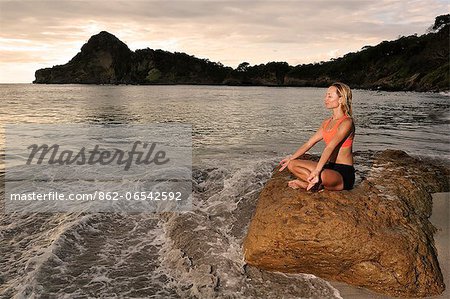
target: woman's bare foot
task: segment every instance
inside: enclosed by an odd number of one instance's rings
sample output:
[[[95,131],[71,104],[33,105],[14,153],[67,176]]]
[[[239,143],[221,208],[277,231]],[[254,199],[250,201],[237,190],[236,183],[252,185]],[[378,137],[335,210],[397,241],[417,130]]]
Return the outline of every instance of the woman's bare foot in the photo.
[[[298,179],[294,180],[292,180],[288,182],[288,186],[294,189],[296,189],[301,188],[306,189],[307,185],[307,183]]]

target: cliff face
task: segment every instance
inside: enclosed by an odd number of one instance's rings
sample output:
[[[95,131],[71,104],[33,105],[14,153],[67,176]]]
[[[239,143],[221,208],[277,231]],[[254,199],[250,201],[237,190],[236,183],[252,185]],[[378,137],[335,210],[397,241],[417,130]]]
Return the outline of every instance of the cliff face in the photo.
[[[133,52],[122,42],[113,35],[104,31],[91,37],[78,54],[66,64],[38,70],[35,74],[36,78],[35,83],[76,83],[99,84],[210,84],[288,86],[310,86],[325,87],[336,81],[345,82],[354,88],[392,90],[437,91],[450,90],[449,65],[449,41],[450,15],[444,15],[436,18],[433,32],[420,36],[413,35],[389,42],[385,41],[373,47],[367,46],[357,53],[349,53],[340,58],[328,62],[291,66],[284,62],[273,62],[252,66],[245,62],[235,69],[205,59],[201,59],[182,53],[172,53],[160,50],[144,49]]]

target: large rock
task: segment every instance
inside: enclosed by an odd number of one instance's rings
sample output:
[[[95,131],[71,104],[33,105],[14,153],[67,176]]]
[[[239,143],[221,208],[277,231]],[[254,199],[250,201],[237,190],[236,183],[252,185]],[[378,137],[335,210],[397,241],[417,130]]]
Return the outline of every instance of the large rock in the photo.
[[[293,273],[309,273],[324,278],[367,288],[380,293],[396,296],[421,297],[440,294],[445,289],[433,237],[436,229],[429,221],[432,209],[432,198],[430,193],[448,191],[448,179],[444,169],[409,156],[401,151],[388,150],[371,155],[369,166],[358,165],[366,169],[366,173],[358,172],[359,180],[352,191],[326,191],[314,193],[288,188],[287,183],[292,177],[288,171],[279,172],[277,168],[261,193],[259,198],[257,207],[244,242],[244,257],[248,264],[266,270]]]

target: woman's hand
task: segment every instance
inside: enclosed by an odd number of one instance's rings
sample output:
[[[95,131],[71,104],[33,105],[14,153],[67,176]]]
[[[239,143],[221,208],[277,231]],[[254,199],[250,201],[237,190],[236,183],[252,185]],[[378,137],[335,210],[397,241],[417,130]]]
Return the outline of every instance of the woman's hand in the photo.
[[[312,171],[307,179],[307,180],[309,183],[306,190],[308,191],[318,183],[319,183],[320,179],[319,178],[320,171],[316,169]]]
[[[292,160],[291,158],[292,156],[290,155],[286,157],[278,164],[281,165],[282,165],[280,169],[279,168],[279,172],[280,172],[286,168],[291,160]]]

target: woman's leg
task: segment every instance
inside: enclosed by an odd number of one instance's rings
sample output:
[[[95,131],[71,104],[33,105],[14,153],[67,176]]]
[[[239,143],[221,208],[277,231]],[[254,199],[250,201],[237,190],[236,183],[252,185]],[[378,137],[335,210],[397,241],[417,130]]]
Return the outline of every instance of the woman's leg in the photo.
[[[328,190],[339,191],[344,189],[344,184],[342,175],[338,172],[334,170],[330,169],[326,169],[321,172],[321,174],[322,184],[326,190]]]
[[[288,185],[293,188],[301,188],[306,189],[309,184],[310,183],[306,181],[312,171],[316,168],[318,162],[307,160],[293,160],[288,164],[288,168],[298,179],[290,181]],[[330,169],[323,169],[321,173],[321,183],[326,190],[331,190],[338,191],[343,190],[344,184],[342,175],[338,172],[334,170]]]
[[[290,181],[289,180],[288,186],[295,189],[300,188],[306,189],[309,183],[307,180],[312,170],[314,170],[317,164],[318,163],[313,161],[307,160],[297,160],[297,159],[289,162],[288,167],[291,173],[295,175],[298,179]]]

